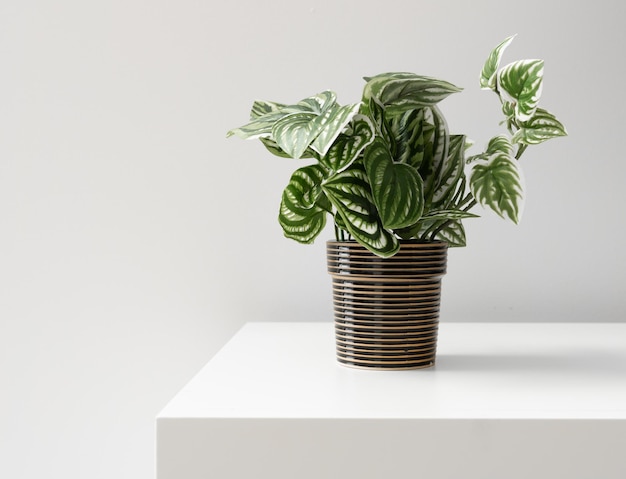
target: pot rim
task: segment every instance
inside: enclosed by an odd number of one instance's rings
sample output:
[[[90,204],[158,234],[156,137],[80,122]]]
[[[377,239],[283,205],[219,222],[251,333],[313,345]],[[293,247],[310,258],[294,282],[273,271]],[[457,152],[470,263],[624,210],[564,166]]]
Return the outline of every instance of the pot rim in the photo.
[[[399,243],[402,245],[437,245],[448,246],[447,242],[440,240],[432,240],[434,241],[427,240],[407,239],[409,240],[399,239]],[[358,246],[367,249],[356,240],[347,240],[343,241],[339,240],[327,240],[326,243],[328,245],[339,245]]]

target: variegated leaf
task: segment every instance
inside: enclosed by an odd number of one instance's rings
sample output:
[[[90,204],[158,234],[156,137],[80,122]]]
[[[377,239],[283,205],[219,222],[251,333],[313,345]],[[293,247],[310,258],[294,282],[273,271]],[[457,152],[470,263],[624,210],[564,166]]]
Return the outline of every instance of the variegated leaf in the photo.
[[[455,209],[450,209],[446,210],[434,210],[423,216],[425,220],[457,220],[480,217],[478,215],[471,213],[467,211]]]
[[[378,256],[387,257],[394,255],[399,250],[399,244],[396,237],[389,231],[384,228],[377,214],[365,170],[361,162],[354,162],[350,167],[331,177],[322,184],[323,191],[342,218],[344,227],[358,242]]]
[[[514,118],[515,116],[515,104],[512,102],[507,101],[503,101],[502,104],[502,111],[506,118]]]
[[[464,228],[460,220],[449,221],[448,219],[439,219],[423,218],[420,222],[414,236],[424,241],[436,240],[441,241],[445,241],[449,247],[462,247],[466,246],[466,237]],[[433,239],[432,234],[440,228],[441,228],[437,233]]]
[[[372,119],[375,127],[376,134],[382,137],[382,139],[392,146],[393,150],[395,147],[395,140],[391,130],[390,119],[386,117],[384,108],[377,99],[372,97],[367,102],[367,106],[364,101],[361,105],[361,113]]]
[[[287,105],[279,103],[268,101],[256,100],[253,104],[250,115],[250,119],[253,120],[261,117],[268,114],[278,112],[285,108]]]
[[[454,195],[456,186],[464,173],[464,155],[466,144],[466,137],[463,135],[450,135],[448,155],[444,161],[437,177],[432,198],[432,206],[437,208],[445,205],[450,197]]]
[[[344,132],[346,133],[341,135],[335,140],[325,156],[319,158],[320,163],[333,172],[337,172],[347,167],[360,155],[364,148],[374,140],[374,127],[370,119],[364,115],[356,114]]]
[[[521,129],[516,132],[512,138],[512,142],[530,145],[541,143],[555,137],[566,136],[567,132],[563,124],[557,120],[555,116],[546,110],[538,107],[532,118],[528,121],[522,124]]]
[[[281,111],[271,112],[256,118],[247,124],[231,130],[227,132],[227,137],[235,135],[243,139],[254,139],[267,137],[271,136],[273,127],[276,122],[289,114],[282,110]]]
[[[515,36],[514,34],[506,39],[495,48],[492,51],[486,61],[481,72],[480,81],[480,85],[482,89],[488,89],[495,90],[496,82],[496,74],[499,67],[502,55],[507,46],[511,43]]]
[[[338,214],[334,217],[335,226],[340,229],[346,231],[348,231],[345,223],[342,216]]]
[[[466,247],[466,236],[464,227],[460,220],[458,221],[453,221],[446,224],[438,233],[434,239],[441,241],[445,241],[449,247]]]
[[[542,89],[543,72],[544,64],[543,60],[522,60],[510,64],[502,68],[498,75],[498,82],[499,90],[506,93],[515,103],[515,116],[519,122],[523,122],[528,121],[534,114],[541,95]]]
[[[324,112],[333,107],[336,103],[336,95],[334,92],[327,90],[311,97],[304,99],[297,103],[297,106],[302,107],[302,111],[306,111],[318,114]]]
[[[392,229],[408,227],[418,221],[422,213],[424,205],[423,200],[423,181],[416,169],[406,164],[394,163],[393,159],[386,144],[378,137],[364,152],[364,163],[372,192],[373,199],[378,211],[384,227],[388,229]]]
[[[253,104],[251,111],[251,120],[248,124],[231,130],[227,133],[227,137],[236,135],[244,139],[254,139],[271,137],[274,125],[280,120],[287,116],[297,113],[312,113],[316,116],[335,105],[336,94],[331,91],[326,91],[302,100],[296,104],[288,105],[274,102],[257,100]]]
[[[431,205],[440,174],[443,169],[445,160],[448,156],[449,150],[449,142],[450,138],[446,121],[438,107],[434,106],[425,110],[428,115],[427,118],[434,126],[432,140],[426,148],[424,160],[420,166],[419,171],[421,177],[424,178],[424,190],[425,206],[428,210]]]
[[[280,148],[275,141],[268,137],[262,137],[258,138],[268,151],[276,156],[284,158],[293,158]],[[320,156],[318,154],[309,148],[302,153],[301,158],[317,158]]]
[[[309,146],[315,135],[315,127],[314,120],[318,117],[313,113],[293,113],[282,118],[274,123],[272,127],[272,137],[280,148],[284,151],[291,157],[295,159],[299,159]]]
[[[321,155],[325,155],[339,135],[346,127],[359,110],[360,103],[342,106],[334,105],[319,114],[315,119],[311,127],[312,140],[311,147]]]
[[[501,153],[512,158],[514,149],[512,144],[508,137],[504,135],[499,135],[492,138],[488,143],[486,151],[487,155],[493,155],[491,154]]]
[[[395,162],[407,164],[415,168],[419,168],[423,162],[426,149],[434,134],[434,126],[425,120],[425,109],[421,108],[419,109],[411,110],[392,117],[390,123],[390,128],[394,141],[391,146]]]
[[[302,122],[301,127],[296,127],[297,133],[291,140],[295,143],[301,141],[313,149],[321,153],[311,144],[325,128],[333,130],[336,126],[337,118],[346,107],[341,107],[336,104],[336,94],[331,91],[325,91],[302,100],[295,105],[285,107],[284,110],[293,113],[312,113],[311,120],[305,127],[304,116],[301,116]],[[306,136],[300,136],[305,128],[308,132]],[[289,123],[291,120],[284,120],[284,123]],[[283,138],[283,140],[289,142],[289,138]],[[297,159],[302,156],[292,156]]]
[[[313,165],[297,169],[292,176],[288,185],[283,192],[279,215],[279,222],[282,227],[285,236],[302,243],[311,243],[323,229],[326,223],[326,213],[330,210],[331,206],[321,190],[321,184],[325,177],[325,171],[320,165]]]
[[[394,114],[413,109],[435,105],[451,94],[463,90],[448,82],[411,73],[397,72],[391,72],[377,75],[366,79],[367,83],[365,87],[363,97],[366,102],[372,97],[378,98],[389,114]]]
[[[470,189],[475,199],[483,206],[490,208],[503,218],[508,218],[517,224],[520,218],[523,198],[523,182],[517,161],[512,156],[513,147],[506,136],[502,135],[491,140],[486,153],[477,158],[472,164],[469,176]]]

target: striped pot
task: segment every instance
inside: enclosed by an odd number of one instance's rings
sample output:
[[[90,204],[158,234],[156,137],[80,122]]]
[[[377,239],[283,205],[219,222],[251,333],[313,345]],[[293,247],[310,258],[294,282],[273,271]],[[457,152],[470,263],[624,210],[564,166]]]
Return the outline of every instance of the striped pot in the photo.
[[[435,362],[440,303],[441,281],[446,271],[447,255],[447,244],[443,242],[429,242],[403,241],[398,253],[390,258],[383,259],[373,254],[357,243],[350,241],[346,242],[328,241],[327,246],[327,257],[328,271],[332,278],[337,357],[339,362],[347,366],[371,369],[414,369],[432,367]]]

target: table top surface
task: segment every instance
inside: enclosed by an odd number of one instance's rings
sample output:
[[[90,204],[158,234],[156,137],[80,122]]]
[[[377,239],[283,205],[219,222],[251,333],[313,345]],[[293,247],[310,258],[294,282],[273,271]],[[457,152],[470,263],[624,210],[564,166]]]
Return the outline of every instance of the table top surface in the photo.
[[[437,362],[433,368],[407,371],[372,371],[345,367],[336,362],[333,323],[273,323],[251,322],[245,325],[223,348],[170,402],[159,415],[157,419],[174,418],[207,419],[226,418],[437,419],[603,419],[626,420],[626,323],[440,323]]]

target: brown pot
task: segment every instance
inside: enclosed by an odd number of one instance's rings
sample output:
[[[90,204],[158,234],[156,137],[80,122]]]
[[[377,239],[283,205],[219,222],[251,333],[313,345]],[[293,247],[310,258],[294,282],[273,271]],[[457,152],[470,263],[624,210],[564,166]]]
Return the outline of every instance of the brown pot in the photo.
[[[329,241],[327,245],[327,256],[328,270],[332,277],[335,326],[338,361],[347,366],[372,369],[414,369],[432,367],[435,362],[440,305],[441,279],[446,272],[447,254],[447,244],[443,242],[431,242],[403,241],[398,253],[390,258],[380,258],[354,241],[343,242]]]

